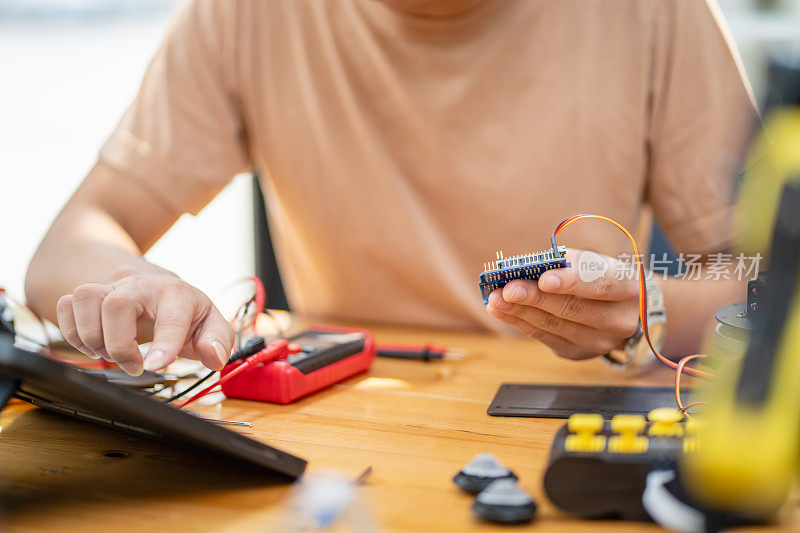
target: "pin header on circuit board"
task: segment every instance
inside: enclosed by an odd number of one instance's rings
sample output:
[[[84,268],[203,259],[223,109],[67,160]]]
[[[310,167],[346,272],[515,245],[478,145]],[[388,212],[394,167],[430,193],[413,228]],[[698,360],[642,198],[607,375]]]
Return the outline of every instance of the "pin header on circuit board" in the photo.
[[[553,249],[504,258],[502,252],[498,252],[496,260],[484,263],[484,270],[479,277],[479,287],[484,304],[488,304],[488,297],[495,289],[502,288],[509,282],[516,279],[537,280],[544,271],[571,266],[566,260],[566,247],[557,245],[554,237],[551,241]]]

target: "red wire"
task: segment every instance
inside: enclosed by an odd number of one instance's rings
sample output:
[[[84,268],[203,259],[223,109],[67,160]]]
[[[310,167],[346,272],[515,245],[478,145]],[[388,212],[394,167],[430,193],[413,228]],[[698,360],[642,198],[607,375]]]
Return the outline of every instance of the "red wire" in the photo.
[[[552,237],[555,238],[558,233],[576,221],[583,219],[596,219],[608,222],[616,227],[626,235],[632,244],[639,274],[638,281],[639,314],[644,337],[649,347],[657,358],[663,363],[673,369],[677,369],[678,365],[660,353],[655,347],[651,341],[647,321],[647,292],[645,278],[645,271],[638,248],[634,238],[626,228],[614,220],[604,216],[588,214],[579,214],[568,218],[563,221],[557,226],[553,232]],[[707,378],[711,378],[712,374],[697,369],[685,368],[686,373],[696,377]]]
[[[255,289],[255,300],[256,310],[258,314],[262,313],[264,311],[266,304],[266,293],[264,285],[262,281],[259,277],[255,276],[250,276],[248,279],[254,283]]]
[[[250,276],[249,280],[253,282],[255,287],[255,295],[256,317],[253,321],[252,327],[254,336],[257,334],[257,319],[260,314],[263,313],[266,305],[266,293],[264,285],[261,279],[256,276]]]
[[[208,394],[215,388],[222,385],[225,382],[245,369],[251,367],[250,361],[246,361],[237,367],[214,383],[205,388],[177,406],[181,408]]]
[[[79,361],[59,358],[52,356],[48,356],[55,361],[62,363],[80,367],[83,368],[97,368],[103,370],[108,369],[108,363],[103,359],[94,360],[88,361]]]
[[[179,409],[210,393],[216,387],[221,385],[245,369],[258,364],[272,361],[286,357],[289,353],[295,353],[302,348],[298,346],[294,346],[290,347],[289,343],[284,339],[277,339],[269,344],[266,348],[247,359],[241,364],[222,377],[216,382],[208,386],[196,394],[179,405]]]

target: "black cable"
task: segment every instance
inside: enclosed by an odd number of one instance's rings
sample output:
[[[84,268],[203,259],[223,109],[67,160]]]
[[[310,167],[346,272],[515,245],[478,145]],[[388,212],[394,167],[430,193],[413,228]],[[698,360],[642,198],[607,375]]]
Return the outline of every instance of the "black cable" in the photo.
[[[378,349],[376,355],[379,357],[418,360],[426,362],[431,360],[442,359],[446,358],[443,352],[432,351],[427,348],[419,351],[411,350]]]
[[[228,361],[228,364],[241,359],[245,359],[259,352],[265,348],[266,345],[264,337],[253,337],[247,341],[244,347],[233,354]],[[211,371],[187,388],[163,401],[163,403],[169,403],[187,394],[209,379],[217,371]]]
[[[162,403],[168,403],[173,401],[187,394],[193,390],[213,376],[217,372],[212,370],[193,384],[187,388],[177,393],[171,397],[162,401]]]
[[[238,323],[236,327],[234,327],[235,333],[235,344],[234,348],[237,350],[241,349],[242,335],[247,328],[254,324],[257,317],[257,312],[251,323],[245,324],[244,322],[247,317],[249,308],[254,303],[255,295],[237,308],[233,321]]]

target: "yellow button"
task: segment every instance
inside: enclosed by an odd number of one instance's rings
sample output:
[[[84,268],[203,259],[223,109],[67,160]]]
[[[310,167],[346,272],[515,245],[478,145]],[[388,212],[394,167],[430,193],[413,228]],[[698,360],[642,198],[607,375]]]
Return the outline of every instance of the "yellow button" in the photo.
[[[609,451],[617,453],[643,453],[647,451],[649,443],[647,437],[640,435],[645,426],[645,419],[642,415],[623,414],[614,416],[611,423],[612,430],[619,435],[610,438],[608,445]]]
[[[653,437],[683,437],[684,429],[680,422],[685,418],[679,410],[671,408],[659,408],[653,410],[649,413],[648,418],[652,423],[649,429],[649,435]]]
[[[568,429],[572,434],[568,436],[565,441],[565,450],[572,452],[600,452],[605,448],[606,438],[604,435],[597,435],[603,428],[603,419],[601,415],[595,414],[574,414],[569,418],[568,425]]]
[[[595,434],[601,431],[603,427],[603,419],[601,415],[597,414],[573,414],[568,421],[568,428],[571,433],[586,433]]]

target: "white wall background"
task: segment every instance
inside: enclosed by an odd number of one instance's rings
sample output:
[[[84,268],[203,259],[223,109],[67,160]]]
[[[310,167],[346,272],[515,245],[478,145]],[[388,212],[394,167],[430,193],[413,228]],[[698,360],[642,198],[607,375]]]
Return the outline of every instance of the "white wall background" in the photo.
[[[0,0],[0,283],[21,298],[26,266],[38,242],[60,208],[94,163],[97,151],[136,92],[140,78],[163,33],[174,0]],[[197,217],[184,217],[149,254],[150,259],[173,270],[212,295],[224,287],[228,282],[252,271],[251,211],[248,178],[240,177]],[[720,0],[758,95],[762,91],[765,51],[774,47],[800,42],[800,0],[771,0],[783,8],[777,12],[756,12],[752,7],[755,0]]]
[[[15,295],[22,298],[26,265],[54,216],[94,163],[98,150],[137,91],[141,77],[164,32],[173,1],[150,2],[150,12],[113,16],[97,13],[103,2],[80,1],[58,2],[38,0],[32,4],[19,5],[25,16],[0,12],[0,283]],[[249,177],[240,175],[199,217],[184,216],[148,255],[151,260],[173,270],[213,295],[236,278],[253,272],[250,190]],[[30,6],[37,3],[50,7],[54,4],[71,4],[74,10],[61,10],[61,16],[40,17]]]

